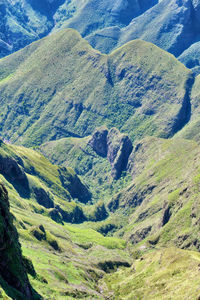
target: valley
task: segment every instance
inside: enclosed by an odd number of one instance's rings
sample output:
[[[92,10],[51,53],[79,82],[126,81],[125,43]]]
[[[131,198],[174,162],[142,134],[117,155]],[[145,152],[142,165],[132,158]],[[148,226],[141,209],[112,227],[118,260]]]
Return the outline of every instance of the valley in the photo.
[[[7,300],[72,299],[108,299],[113,300],[138,299],[199,299],[200,234],[200,217],[199,201],[200,189],[200,91],[199,58],[199,1],[187,0],[135,1],[60,1],[1,0],[0,5],[0,57],[0,189],[0,298]]]

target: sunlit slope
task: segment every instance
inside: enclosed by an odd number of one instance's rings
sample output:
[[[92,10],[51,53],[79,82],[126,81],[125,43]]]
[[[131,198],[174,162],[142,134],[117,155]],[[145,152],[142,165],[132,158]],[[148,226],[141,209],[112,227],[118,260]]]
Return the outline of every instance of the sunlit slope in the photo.
[[[106,294],[117,300],[128,299],[142,299],[146,300],[148,299],[157,300],[164,299],[162,300],[177,299],[175,300],[188,299],[190,300],[199,298],[199,264],[200,258],[199,253],[191,251],[181,250],[173,248],[167,248],[165,249],[155,250],[143,255],[139,254],[130,269],[119,270],[117,273],[107,276],[105,278],[102,282],[102,286]]]
[[[199,159],[200,149],[196,142],[178,139],[174,139],[168,140],[152,138],[146,138],[137,144],[132,156],[129,161],[129,169],[133,177],[133,182],[129,187],[121,191],[115,196],[111,200],[108,206],[111,211],[127,217],[128,224],[120,230],[120,237],[122,235],[134,245],[149,247],[174,245],[181,248],[199,250],[200,245],[199,234],[198,235],[199,227],[198,223],[199,215]]]
[[[115,126],[130,134],[130,138],[134,139],[148,134],[168,137],[172,135],[186,124],[190,116],[190,108],[189,95],[193,80],[189,71],[171,55],[151,44],[138,40],[130,42],[110,55],[103,55],[90,47],[87,42],[83,40],[75,30],[67,29],[51,35],[0,61],[0,86],[2,111],[0,122],[2,136],[8,140],[26,145],[35,145],[50,140],[70,136],[81,137],[91,133],[95,127],[104,124],[109,127]]]
[[[0,149],[0,179],[7,188],[12,213],[14,214],[14,223],[18,231],[23,254],[29,260],[24,260],[29,277],[33,287],[44,299],[71,299],[75,298],[102,299],[98,284],[98,279],[108,272],[114,271],[120,266],[130,267],[131,261],[129,253],[125,251],[127,243],[122,239],[111,237],[105,237],[90,227],[86,228],[82,225],[73,225],[69,223],[81,223],[87,220],[98,221],[98,205],[85,204],[91,200],[91,194],[85,185],[80,180],[72,169],[60,167],[53,165],[42,155],[34,150],[23,147],[5,144],[1,140]],[[29,287],[25,271],[21,258],[16,256],[19,266],[13,266],[14,274],[18,273],[24,281],[21,286],[16,282],[18,290],[25,294],[23,286],[27,286],[26,294]],[[8,295],[13,295],[21,299],[12,287],[5,287],[1,280],[0,284]],[[16,254],[20,252],[17,240],[12,249],[16,246]],[[2,231],[5,226],[2,219]],[[11,260],[15,265],[15,258]],[[7,268],[11,265],[8,261]],[[11,258],[14,252],[10,252]]]

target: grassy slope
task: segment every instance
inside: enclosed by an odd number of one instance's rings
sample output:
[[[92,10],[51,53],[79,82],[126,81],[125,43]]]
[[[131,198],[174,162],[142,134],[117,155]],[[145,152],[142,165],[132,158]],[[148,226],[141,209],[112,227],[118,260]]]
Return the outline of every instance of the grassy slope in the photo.
[[[145,300],[150,299],[157,300],[161,299],[165,300],[174,299],[178,300],[185,299],[198,299],[199,295],[199,265],[200,257],[199,253],[191,251],[181,250],[173,248],[166,248],[150,252],[135,260],[131,268],[127,270],[121,270],[110,276],[107,275],[102,282],[102,287],[107,294],[112,299],[120,300],[124,299],[143,299]]]
[[[53,142],[49,142],[41,146],[41,150],[54,162],[66,165],[72,165],[75,169],[89,184],[93,193],[96,198],[100,197],[105,201],[112,212],[108,219],[98,224],[89,224],[94,228],[104,232],[122,227],[115,235],[123,236],[134,244],[136,244],[144,239],[148,242],[151,235],[152,241],[156,241],[163,245],[167,245],[171,243],[183,248],[199,249],[200,245],[200,241],[198,235],[198,198],[199,166],[198,162],[199,152],[199,147],[197,142],[180,139],[169,139],[169,140],[147,137],[139,142],[136,146],[136,150],[132,153],[129,159],[129,172],[117,182],[109,182],[109,166],[106,159],[99,157],[92,152],[90,147],[86,146],[89,137],[84,139],[72,138],[64,139]],[[162,224],[165,210],[167,215],[167,209],[169,212],[169,219]],[[132,174],[133,179],[131,183],[130,173]],[[176,231],[178,225],[179,227],[179,232]]]
[[[105,237],[94,230],[80,225],[75,225],[64,223],[60,224],[53,221],[49,216],[50,209],[44,207],[38,204],[33,191],[35,187],[41,187],[49,193],[56,204],[60,205],[63,209],[69,212],[77,206],[83,207],[84,211],[87,212],[87,205],[82,205],[74,202],[70,194],[62,185],[58,171],[59,167],[52,164],[39,153],[33,150],[18,146],[11,145],[7,145],[1,142],[0,151],[0,157],[9,158],[18,161],[19,168],[24,171],[28,179],[29,192],[27,192],[27,186],[23,189],[19,182],[12,178],[7,174],[1,174],[0,179],[8,189],[11,207],[11,210],[15,217],[15,224],[18,230],[22,247],[23,255],[32,260],[36,273],[29,276],[32,286],[46,299],[70,299],[79,297],[82,298],[102,299],[97,284],[98,279],[110,269],[116,269],[118,265],[129,265],[131,261],[129,254],[124,250],[126,247],[126,242],[121,239],[110,237]],[[44,236],[41,225],[45,228],[45,238]],[[72,169],[68,169],[68,172],[73,173]]]
[[[143,240],[143,244],[149,247],[149,245],[175,245],[182,248],[199,249],[200,243],[198,233],[199,195],[199,146],[194,141],[180,140],[166,140],[151,138],[146,138],[140,142],[137,150],[134,154],[134,158],[130,163],[134,180],[130,186],[112,198],[109,206],[112,211],[116,211],[114,207],[118,207],[118,212],[127,216],[128,224],[118,233],[135,244]]]
[[[199,249],[200,242],[198,234],[199,228],[198,222],[199,214],[199,147],[196,142],[178,139],[167,140],[148,137],[139,142],[132,158],[129,163],[134,179],[132,184],[111,199],[111,203],[119,202],[119,208],[111,214],[107,220],[97,223],[87,223],[79,225],[61,224],[56,223],[44,214],[37,213],[27,205],[35,199],[22,199],[16,203],[12,200],[17,198],[17,192],[7,183],[10,190],[12,209],[15,216],[24,254],[32,259],[37,274],[35,278],[30,276],[31,282],[36,290],[48,299],[65,299],[75,297],[88,299],[103,298],[102,294],[109,295],[113,294],[114,299],[131,299],[135,297],[147,299],[150,292],[151,299],[160,299],[165,293],[168,300],[173,292],[177,299],[185,294],[192,299],[198,295],[197,287],[200,283],[196,275],[200,258],[197,253],[168,247],[175,245],[180,248],[194,250]],[[126,244],[122,239],[104,237],[92,229],[101,229],[110,223],[121,229],[116,232],[115,236],[121,236],[128,241],[128,246],[125,251]],[[102,270],[115,269],[121,264],[133,262],[131,269],[121,269],[115,274],[107,275],[101,282],[97,283],[99,278],[106,273]],[[41,223],[44,227],[47,235],[46,240],[38,241],[33,234]],[[15,151],[23,158],[28,156],[32,158],[33,150],[17,147]],[[163,214],[168,206],[170,210],[170,219],[163,225]],[[52,241],[56,241],[59,247],[59,251],[52,247]],[[145,229],[150,226],[152,227],[145,235]],[[16,146],[9,146],[13,150]],[[50,162],[47,169],[51,169]],[[22,206],[26,203],[26,209]],[[157,289],[151,289],[155,285]],[[188,264],[192,264],[191,269]]]
[[[103,124],[120,128],[128,132],[133,139],[140,137],[146,134],[164,136],[170,136],[180,128],[187,120],[187,104],[185,100],[185,96],[190,88],[190,82],[191,73],[171,55],[151,44],[141,41],[134,41],[127,44],[107,56],[96,51],[73,30],[67,29],[51,35],[6,58],[0,60],[0,86],[2,111],[0,120],[1,134],[6,139],[27,145],[41,144],[42,142],[69,136],[85,136],[93,131],[95,127]],[[179,113],[183,109],[182,120]]]
[[[66,167],[71,166],[75,171],[88,185],[92,192],[94,201],[98,201],[100,198],[104,201],[109,200],[111,196],[126,186],[131,182],[131,178],[130,174],[123,174],[119,180],[114,180],[111,176],[111,167],[107,159],[100,156],[88,145],[88,141],[92,138],[88,136],[84,138],[65,138],[54,141],[47,142],[41,145],[39,149],[52,163],[65,166]]]

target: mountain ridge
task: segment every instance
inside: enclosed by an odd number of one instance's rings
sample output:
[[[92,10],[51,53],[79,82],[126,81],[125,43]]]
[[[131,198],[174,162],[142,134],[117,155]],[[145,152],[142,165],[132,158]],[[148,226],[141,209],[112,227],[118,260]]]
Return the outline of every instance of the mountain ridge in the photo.
[[[199,1],[189,0],[182,2],[178,0],[165,0],[159,1],[155,0],[147,1],[130,0],[126,1],[122,0],[116,3],[109,3],[105,1],[89,0],[83,3],[76,0],[69,2],[62,0],[61,1],[55,0],[51,2],[44,0],[39,4],[29,0],[24,1],[18,0],[14,4],[9,0],[4,0],[1,4],[1,13],[2,15],[0,40],[1,38],[0,50],[1,56],[7,55],[47,35],[52,32],[65,28],[73,28],[79,31],[84,38],[88,39],[91,45],[104,53],[108,53],[113,49],[120,46],[130,40],[138,38],[151,42],[172,53],[189,68],[193,70],[195,75],[199,73],[199,59],[198,44],[200,36],[199,27]]]
[[[40,144],[46,140],[70,136],[83,136],[91,133],[97,127],[103,124],[111,127],[112,123],[122,131],[128,132],[132,140],[145,134],[155,134],[159,136],[171,136],[188,121],[190,106],[189,96],[193,78],[192,73],[181,64],[174,57],[150,43],[138,40],[130,42],[107,56],[95,50],[72,29],[66,29],[43,39],[12,55],[1,60],[1,77],[0,88],[2,95],[0,104],[5,105],[4,98],[9,99],[9,106],[5,106],[5,111],[1,116],[1,134],[5,139],[29,145]],[[130,128],[138,127],[136,132],[130,132]],[[88,69],[93,76],[88,77]],[[40,56],[40,65],[36,64]],[[15,103],[19,104],[16,112]],[[12,124],[9,120],[15,120]],[[44,75],[42,69],[46,70]],[[56,42],[57,47],[53,48]],[[25,137],[26,142],[22,142]]]

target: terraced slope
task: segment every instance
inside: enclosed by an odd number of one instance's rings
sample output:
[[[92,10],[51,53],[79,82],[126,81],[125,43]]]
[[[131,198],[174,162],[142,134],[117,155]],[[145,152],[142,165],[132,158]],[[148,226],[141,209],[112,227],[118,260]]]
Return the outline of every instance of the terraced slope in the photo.
[[[76,137],[82,137],[92,133],[95,128],[104,124],[110,127],[114,126],[129,134],[132,139],[139,138],[147,134],[165,137],[170,137],[184,126],[190,118],[190,92],[193,82],[193,78],[190,71],[169,54],[153,45],[139,40],[131,42],[120,48],[109,55],[104,55],[95,50],[74,30],[68,29],[51,35],[0,61],[0,87],[2,112],[0,118],[0,133],[4,139],[30,146],[37,145],[47,141],[69,136]]]

